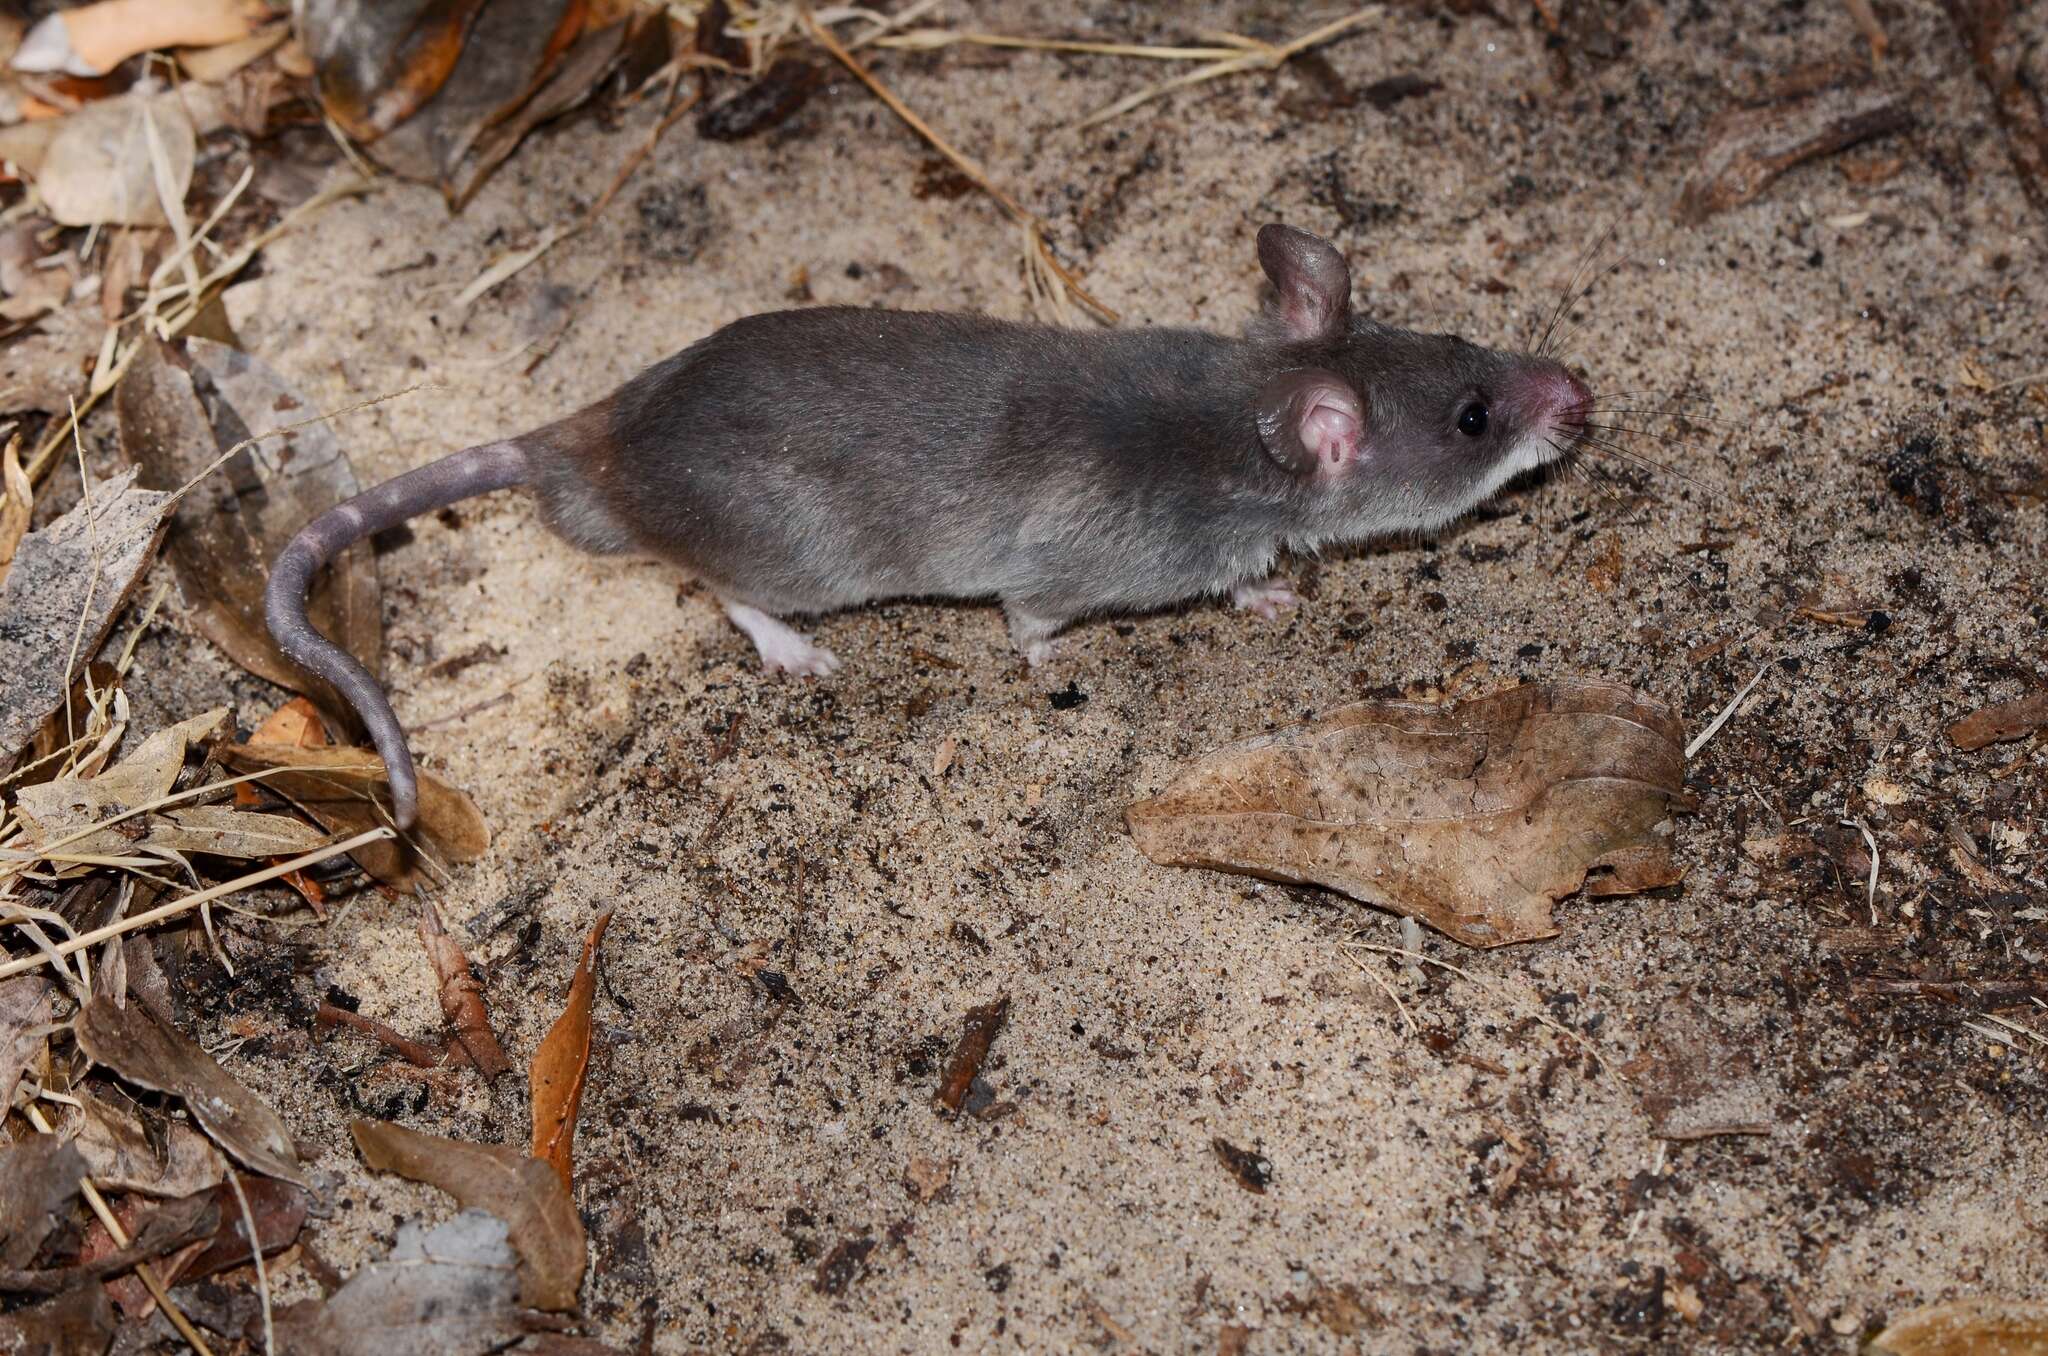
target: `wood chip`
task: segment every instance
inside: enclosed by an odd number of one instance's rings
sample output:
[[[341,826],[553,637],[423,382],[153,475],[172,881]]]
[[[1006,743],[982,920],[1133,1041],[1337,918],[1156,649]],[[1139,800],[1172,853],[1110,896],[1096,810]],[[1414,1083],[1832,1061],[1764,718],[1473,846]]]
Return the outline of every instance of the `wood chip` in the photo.
[[[2028,694],[2014,700],[1984,708],[1950,725],[1947,732],[1952,741],[1964,751],[1975,751],[1994,743],[2023,738],[2048,725],[2048,690]]]
[[[970,1088],[978,1076],[994,1042],[1006,1024],[1010,1005],[1010,998],[1005,994],[992,1003],[970,1009],[964,1020],[964,1030],[947,1065],[933,1105],[944,1114],[957,1115],[963,1108]]]

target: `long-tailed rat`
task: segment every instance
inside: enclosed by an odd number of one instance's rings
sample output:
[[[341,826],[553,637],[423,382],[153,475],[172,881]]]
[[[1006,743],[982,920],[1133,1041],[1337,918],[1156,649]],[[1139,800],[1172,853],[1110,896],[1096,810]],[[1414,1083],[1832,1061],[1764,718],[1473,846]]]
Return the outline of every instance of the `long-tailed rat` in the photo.
[[[267,623],[285,655],[331,682],[357,708],[389,770],[397,822],[414,820],[416,781],[404,734],[383,692],[365,668],[310,627],[304,598],[315,571],[353,542],[420,514],[493,489],[530,485],[553,529],[594,553],[653,552],[705,579],[770,670],[829,675],[840,660],[780,620],[892,597],[998,598],[1017,648],[1039,663],[1059,630],[1082,616],[1156,609],[1217,593],[1269,616],[1295,599],[1270,573],[1279,552],[1440,526],[1484,500],[1515,475],[1560,457],[1584,434],[1590,392],[1559,363],[1384,325],[1351,313],[1349,269],[1336,248],[1307,232],[1276,224],[1259,231],[1257,253],[1274,291],[1243,339],[1172,327],[1085,333],[968,315],[825,308],[759,314],[725,326],[570,417],[518,437],[472,447],[395,478],[319,515],[279,554],[266,589]]]

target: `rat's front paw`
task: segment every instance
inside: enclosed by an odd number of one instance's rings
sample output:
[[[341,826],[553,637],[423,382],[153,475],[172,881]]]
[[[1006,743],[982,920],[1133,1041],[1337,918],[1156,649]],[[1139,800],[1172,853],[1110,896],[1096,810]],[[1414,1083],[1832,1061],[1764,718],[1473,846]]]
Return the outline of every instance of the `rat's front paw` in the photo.
[[[1290,610],[1298,606],[1300,599],[1287,584],[1276,577],[1237,586],[1232,591],[1232,602],[1236,608],[1251,612],[1267,620],[1275,620],[1282,611]]]

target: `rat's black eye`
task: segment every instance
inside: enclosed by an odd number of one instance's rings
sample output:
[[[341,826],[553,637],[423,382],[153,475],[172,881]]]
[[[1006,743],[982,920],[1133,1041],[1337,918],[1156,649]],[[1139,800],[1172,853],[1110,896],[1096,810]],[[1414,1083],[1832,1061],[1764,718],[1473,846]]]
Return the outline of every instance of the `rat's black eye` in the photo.
[[[1469,437],[1478,437],[1484,434],[1488,426],[1488,412],[1484,403],[1474,402],[1467,405],[1460,411],[1457,421],[1457,428],[1463,434]]]

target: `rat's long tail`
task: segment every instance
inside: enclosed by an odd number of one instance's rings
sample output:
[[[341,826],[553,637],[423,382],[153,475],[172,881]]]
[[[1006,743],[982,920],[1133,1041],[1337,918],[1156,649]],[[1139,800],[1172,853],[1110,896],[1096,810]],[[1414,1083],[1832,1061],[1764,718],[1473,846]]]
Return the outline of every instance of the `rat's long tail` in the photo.
[[[417,782],[404,732],[381,687],[359,661],[314,629],[306,613],[306,597],[316,571],[353,543],[426,512],[492,491],[529,482],[530,461],[519,439],[473,446],[385,482],[321,514],[296,534],[273,563],[265,595],[266,620],[272,636],[288,659],[331,683],[360,715],[387,767],[396,821],[401,828],[411,828],[417,813]]]

